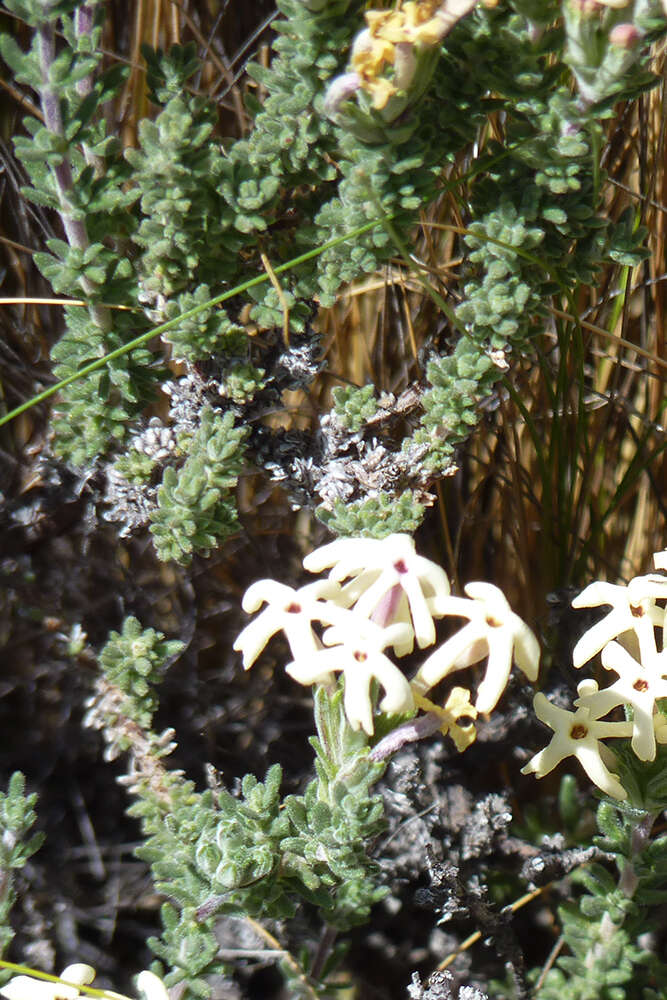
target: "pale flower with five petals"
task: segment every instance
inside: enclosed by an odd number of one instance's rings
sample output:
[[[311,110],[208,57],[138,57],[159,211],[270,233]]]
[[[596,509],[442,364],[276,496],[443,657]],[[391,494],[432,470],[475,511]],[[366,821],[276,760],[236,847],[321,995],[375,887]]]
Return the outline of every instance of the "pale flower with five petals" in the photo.
[[[652,574],[633,578],[627,586],[617,585],[602,581],[596,581],[586,587],[571,603],[575,609],[611,605],[611,611],[585,632],[573,649],[573,665],[578,668],[591,659],[610,641],[628,632],[634,632],[637,636],[642,661],[656,652],[654,627],[663,625],[664,609],[656,605],[656,599],[667,598],[667,577]]]
[[[363,728],[368,735],[373,735],[373,705],[371,695],[372,680],[377,680],[385,692],[379,707],[382,712],[398,714],[414,711],[414,702],[409,683],[400,670],[383,652],[388,646],[404,642],[409,625],[397,623],[384,628],[358,616],[353,612],[347,612],[348,618],[343,626],[329,628],[322,638],[330,647],[300,657],[286,666],[286,672],[301,684],[307,685],[321,682],[333,673],[342,672],[345,678],[344,702],[345,714],[353,729]]]
[[[638,663],[618,642],[610,641],[602,651],[602,662],[604,667],[617,673],[620,679],[608,687],[577,699],[574,705],[583,705],[595,711],[600,718],[618,706],[627,705],[632,708],[632,749],[640,760],[651,761],[655,759],[656,753],[655,713],[657,699],[667,698],[667,681],[663,675],[667,670],[667,663],[664,659],[664,654],[656,654],[652,660],[645,664]]]
[[[512,611],[502,591],[493,584],[474,582],[465,586],[464,591],[471,599],[449,597],[439,603],[438,610],[448,615],[468,618],[470,622],[432,653],[419,670],[412,683],[417,692],[424,694],[452,672],[468,667],[488,657],[486,672],[478,690],[475,706],[479,713],[488,713],[495,707],[507,685],[513,660],[531,681],[535,681],[538,675],[540,651],[536,637],[522,619]]]
[[[538,718],[553,730],[554,734],[548,746],[536,754],[522,769],[523,774],[535,773],[538,778],[544,777],[566,758],[572,756],[577,758],[588,776],[602,791],[615,798],[622,800],[627,799],[627,793],[616,774],[608,769],[615,765],[613,752],[600,741],[610,737],[627,737],[632,735],[633,723],[626,721],[601,721],[599,716],[604,714],[592,701],[599,688],[595,680],[584,680],[578,686],[579,697],[575,703],[579,706],[574,713],[550,703],[544,694],[539,693],[534,696],[534,711]]]
[[[293,656],[297,657],[316,651],[321,645],[311,625],[312,620],[334,625],[343,609],[335,602],[340,595],[340,585],[331,581],[317,581],[296,589],[270,579],[262,579],[251,585],[245,593],[242,606],[246,613],[255,613],[264,602],[268,606],[251,622],[239,634],[233,645],[234,650],[242,652],[244,669],[249,669],[263,650],[271,637],[281,630],[285,633]]]
[[[421,649],[432,644],[436,637],[433,617],[442,617],[441,604],[450,592],[449,580],[442,567],[416,553],[414,539],[409,535],[397,532],[383,539],[361,538],[342,538],[319,548],[308,555],[302,563],[309,572],[319,572],[330,568],[329,579],[335,582],[350,581],[342,588],[346,605],[355,605],[355,610],[369,618],[382,617],[382,625],[392,622],[391,613],[405,596],[418,645]],[[409,643],[400,655],[410,651],[412,647]]]

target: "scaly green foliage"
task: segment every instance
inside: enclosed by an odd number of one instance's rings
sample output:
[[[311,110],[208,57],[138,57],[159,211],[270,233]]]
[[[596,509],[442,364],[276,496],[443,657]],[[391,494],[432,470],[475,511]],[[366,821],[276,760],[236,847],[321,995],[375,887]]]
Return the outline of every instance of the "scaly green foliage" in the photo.
[[[412,491],[406,491],[394,499],[387,496],[372,497],[347,503],[341,500],[335,502],[331,511],[318,509],[318,518],[335,534],[342,537],[356,536],[382,538],[397,532],[416,530],[423,517],[425,507],[419,503]]]
[[[150,862],[157,888],[171,900],[163,908],[164,935],[150,942],[156,954],[172,968],[167,984],[186,983],[189,997],[209,997],[211,989],[204,977],[223,970],[213,930],[217,914],[283,919],[294,914],[300,901],[316,905],[329,924],[343,930],[368,919],[370,906],[386,893],[378,884],[377,865],[368,857],[368,845],[383,827],[381,798],[370,791],[386,765],[369,761],[366,735],[349,728],[342,705],[342,690],[330,696],[321,688],[316,694],[316,776],[303,794],[280,798],[281,770],[277,764],[270,768],[263,783],[246,774],[238,797],[224,790],[199,793],[176,772],[163,771],[164,781],[156,782],[157,759],[132,786],[137,800],[129,811],[141,819],[146,839],[138,854]]]
[[[641,939],[654,914],[667,902],[667,836],[651,833],[656,819],[667,801],[664,774],[666,754],[662,747],[653,765],[639,767],[632,753],[624,754],[623,780],[630,784],[630,772],[634,773],[638,782],[645,787],[652,785],[653,794],[658,791],[655,779],[659,774],[660,795],[651,795],[652,810],[610,800],[603,801],[597,809],[597,823],[601,835],[595,839],[598,846],[612,855],[617,871],[616,879],[606,867],[596,863],[584,866],[573,873],[572,879],[586,890],[577,903],[569,903],[559,908],[563,937],[569,953],[561,956],[545,978],[540,994],[546,1000],[594,1000],[624,1000],[629,997],[662,995],[667,986],[667,971],[651,950],[647,950]]]
[[[425,461],[432,469],[446,468],[456,445],[467,437],[477,421],[478,407],[507,368],[513,350],[525,350],[551,295],[571,291],[577,283],[590,284],[604,260],[620,252],[635,264],[642,256],[643,232],[629,233],[627,218],[614,227],[600,212],[600,191],[596,189],[596,173],[591,167],[590,135],[600,129],[595,119],[563,89],[553,85],[558,73],[548,53],[560,53],[559,37],[548,31],[537,42],[530,22],[518,15],[508,17],[498,11],[489,11],[463,25],[461,46],[471,64],[480,69],[476,76],[481,88],[503,95],[507,116],[503,143],[490,142],[478,169],[480,176],[471,191],[472,218],[465,238],[471,275],[464,288],[465,298],[456,312],[466,331],[449,357],[432,358],[426,374],[432,388],[423,396],[424,414],[416,440],[421,443],[433,442]],[[517,80],[522,79],[521,94],[517,93]]]
[[[58,211],[66,239],[52,238],[46,242],[50,253],[37,253],[34,259],[57,293],[86,298],[87,310],[66,310],[66,331],[54,352],[56,378],[63,379],[75,373],[83,364],[120,346],[145,327],[133,312],[111,313],[109,304],[136,304],[137,277],[125,249],[135,224],[131,209],[139,193],[128,184],[129,174],[121,158],[118,140],[108,134],[98,110],[112,97],[122,80],[124,71],[119,65],[100,73],[100,24],[93,14],[96,5],[17,3],[9,2],[7,7],[38,28],[30,48],[24,53],[9,36],[2,36],[0,52],[19,80],[35,91],[42,106],[44,123],[29,117],[24,123],[29,135],[16,137],[15,147],[30,176],[31,186],[24,191],[28,198]],[[59,452],[80,466],[124,436],[128,420],[142,410],[160,373],[154,366],[150,353],[144,350],[130,357],[122,355],[106,371],[72,384],[63,395],[56,420]],[[63,35],[66,43],[56,52],[56,27]]]
[[[148,83],[155,101],[163,106],[155,121],[142,120],[139,130],[140,148],[126,150],[126,159],[132,168],[133,180],[141,194],[139,205],[142,217],[134,239],[143,250],[140,266],[141,294],[142,301],[159,304],[184,290],[218,279],[221,272],[236,272],[233,263],[242,243],[233,239],[232,216],[217,188],[224,170],[223,157],[212,137],[215,121],[214,107],[202,98],[189,96],[185,90],[188,78],[198,69],[194,45],[183,48],[175,46],[168,55],[157,54],[145,46],[144,53],[148,66]],[[214,336],[203,348],[203,356],[216,344]]]
[[[364,423],[374,415],[377,409],[374,386],[368,385],[359,389],[352,387],[335,387],[332,392],[335,413],[344,427],[353,432],[357,432],[363,427]]]
[[[248,433],[246,428],[234,426],[234,418],[230,412],[222,416],[209,408],[203,411],[200,426],[191,443],[191,454],[178,472],[170,465],[165,471],[163,482],[158,491],[158,507],[153,516],[151,528],[159,558],[189,562],[194,550],[207,552],[221,539],[235,530],[237,519],[233,493],[243,461],[243,442]]]
[[[160,675],[165,661],[179,653],[183,648],[183,643],[177,640],[165,641],[164,635],[151,628],[143,630],[138,619],[131,616],[124,620],[121,632],[112,631],[99,656],[100,665],[108,681],[120,690],[125,697],[119,709],[123,715],[145,729],[150,729],[153,714],[157,706],[157,698],[155,687],[161,679]]]
[[[40,832],[29,836],[29,832],[36,819],[34,808],[37,798],[36,794],[25,795],[25,777],[19,772],[14,772],[11,777],[6,792],[0,792],[0,955],[4,954],[14,935],[10,922],[10,911],[17,898],[16,889],[16,874],[39,848],[43,842],[44,834]]]

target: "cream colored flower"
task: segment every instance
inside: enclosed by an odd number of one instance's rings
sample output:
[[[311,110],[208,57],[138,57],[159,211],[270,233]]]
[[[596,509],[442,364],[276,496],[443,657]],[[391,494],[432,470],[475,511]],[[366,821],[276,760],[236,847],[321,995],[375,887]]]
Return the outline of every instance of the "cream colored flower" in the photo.
[[[656,653],[654,626],[663,624],[664,610],[655,605],[656,599],[667,598],[667,578],[655,574],[633,578],[627,586],[616,585],[600,581],[596,581],[585,588],[572,602],[573,608],[596,607],[609,604],[612,609],[604,618],[587,630],[574,647],[573,654],[573,665],[578,668],[595,656],[609,641],[629,632],[634,632],[637,636],[642,661]]]
[[[433,618],[441,616],[441,604],[450,592],[449,581],[443,569],[435,563],[416,554],[414,539],[408,534],[393,534],[383,539],[359,538],[341,538],[312,552],[304,560],[304,567],[311,572],[319,572],[330,567],[329,578],[335,582],[350,581],[343,589],[344,601],[349,605],[355,604],[355,610],[367,617],[382,618],[382,625],[394,620],[386,615],[391,612],[382,606],[383,601],[397,607],[403,591],[406,597],[417,642],[421,649],[435,641]]]
[[[502,591],[491,584],[473,581],[464,588],[471,599],[451,597],[438,603],[438,610],[448,615],[469,618],[469,623],[432,653],[421,667],[413,681],[414,690],[423,693],[433,687],[452,672],[463,669],[488,657],[486,672],[477,694],[476,707],[479,712],[488,713],[494,708],[507,685],[513,660],[531,681],[537,680],[540,653],[538,641],[532,631],[511,609]]]
[[[604,714],[594,705],[592,697],[598,690],[597,682],[585,679],[578,686],[577,711],[571,712],[551,704],[543,694],[539,693],[534,696],[534,710],[538,718],[553,730],[554,734],[548,746],[535,755],[522,769],[523,774],[535,773],[539,779],[548,774],[569,755],[577,758],[588,776],[601,790],[613,797],[621,800],[627,798],[627,793],[616,774],[608,770],[615,760],[613,754],[600,740],[607,738],[632,736],[633,724],[629,722],[600,721],[599,715]]]
[[[65,968],[60,977],[61,981],[55,982],[24,975],[14,977],[0,989],[0,995],[8,1000],[71,1000],[88,995],[79,991],[78,986],[89,986],[93,981],[96,974],[94,967],[80,963],[75,963]],[[170,1000],[167,988],[159,977],[150,971],[143,971],[137,977],[137,987],[144,1000]],[[113,991],[103,990],[101,995],[107,1000],[130,1000],[124,995]]]
[[[137,977],[137,987],[143,995],[144,1000],[169,1000],[169,995],[166,987],[160,978],[149,970],[140,973]]]
[[[373,732],[373,706],[371,696],[371,684],[375,678],[386,692],[379,706],[381,711],[396,714],[413,711],[414,705],[410,684],[402,673],[383,652],[386,647],[405,640],[405,634],[409,626],[398,623],[383,628],[349,611],[345,625],[328,629],[323,638],[331,647],[302,656],[286,666],[287,673],[300,683],[307,685],[320,682],[333,673],[342,672],[345,678],[344,702],[345,712],[350,725],[355,729],[363,728],[370,736]]]
[[[657,654],[650,663],[640,664],[618,642],[610,641],[602,651],[602,663],[606,669],[615,671],[620,678],[610,686],[577,699],[574,705],[582,705],[595,712],[596,717],[600,718],[619,705],[629,705],[633,710],[632,729],[632,749],[640,760],[655,760],[656,742],[654,719],[657,699],[667,698],[667,681],[662,675],[667,672],[667,663],[661,654]]]
[[[667,570],[667,549],[661,551],[654,554],[654,565],[656,569]]]
[[[81,995],[78,985],[89,985],[95,977],[95,969],[88,965],[76,963],[65,968],[60,976],[64,983],[46,981],[29,976],[21,975],[14,977],[0,989],[0,995],[8,1000],[73,1000]]]
[[[253,584],[245,593],[242,604],[244,610],[248,613],[256,612],[264,602],[267,606],[261,614],[244,628],[234,643],[234,650],[242,652],[244,669],[249,669],[263,650],[271,637],[281,630],[286,634],[293,656],[297,657],[317,650],[321,646],[310,624],[315,621],[333,624],[338,620],[338,615],[345,612],[335,602],[340,595],[340,587],[332,581],[317,581],[296,589],[267,578]]]

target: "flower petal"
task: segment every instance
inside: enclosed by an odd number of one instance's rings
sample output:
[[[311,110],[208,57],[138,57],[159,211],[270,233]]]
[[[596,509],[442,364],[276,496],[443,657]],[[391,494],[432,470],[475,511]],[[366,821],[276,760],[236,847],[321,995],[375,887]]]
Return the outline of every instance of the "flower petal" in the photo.
[[[614,620],[610,621],[611,615],[607,616],[589,628],[581,637],[575,645],[572,652],[573,666],[578,669],[598,654],[606,644],[628,630],[626,627],[620,633]],[[584,607],[589,605],[580,605]]]
[[[95,970],[92,966],[82,963],[74,963],[66,967],[62,972],[60,978],[68,982],[81,985],[88,985],[93,982],[96,974]]]
[[[667,549],[661,551],[654,554],[654,565],[656,569],[667,570]]]
[[[603,581],[596,581],[586,586],[577,596],[572,599],[571,606],[576,609],[609,605],[614,606],[619,599],[620,593],[625,591],[625,588]]]
[[[485,676],[479,687],[475,704],[476,709],[481,713],[489,713],[496,705],[508,684],[512,663],[513,635],[502,628],[497,630],[498,634],[489,645],[489,656]]]
[[[157,975],[147,970],[140,973],[137,977],[136,983],[139,990],[143,995],[145,1000],[169,1000],[169,995],[166,987],[161,979]]]
[[[475,623],[469,623],[433,652],[422,665],[419,669],[413,681],[417,691],[426,692],[437,684],[452,672],[466,667],[482,658],[488,650],[488,645],[482,637],[485,647],[481,647],[479,632]],[[474,660],[469,659],[472,650],[481,654]]]
[[[14,977],[0,989],[0,995],[8,1000],[55,1000],[57,995],[55,991],[57,984],[37,980],[31,977],[21,975]],[[77,994],[69,994],[75,996]]]
[[[534,633],[519,617],[515,615],[514,644],[514,660],[519,668],[530,681],[536,681],[539,673],[540,645]]]
[[[627,792],[620,782],[618,775],[609,771],[603,762],[598,749],[587,743],[581,747],[576,756],[588,776],[600,789],[616,799],[623,800],[627,799]]]
[[[64,983],[46,981],[23,975],[14,977],[0,989],[0,995],[8,1000],[74,1000],[81,995],[77,985],[90,984],[95,977],[95,968],[82,963],[75,963],[66,967],[60,975]],[[67,983],[76,985],[64,985]]]

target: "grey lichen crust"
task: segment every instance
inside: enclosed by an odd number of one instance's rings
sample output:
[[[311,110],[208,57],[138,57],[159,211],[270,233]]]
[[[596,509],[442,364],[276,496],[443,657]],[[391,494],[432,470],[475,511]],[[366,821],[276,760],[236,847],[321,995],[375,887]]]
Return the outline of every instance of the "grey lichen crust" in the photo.
[[[410,1000],[489,1000],[488,995],[475,987],[461,985],[456,993],[452,987],[453,979],[451,974],[445,971],[432,973],[426,984],[422,984],[419,973],[412,973],[412,984],[407,987],[407,995]]]

